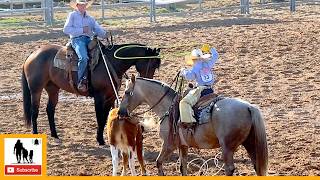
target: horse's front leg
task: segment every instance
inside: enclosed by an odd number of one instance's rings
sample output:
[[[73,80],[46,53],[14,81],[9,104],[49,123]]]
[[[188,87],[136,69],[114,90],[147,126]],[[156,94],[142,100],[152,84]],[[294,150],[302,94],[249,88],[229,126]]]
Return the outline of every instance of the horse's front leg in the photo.
[[[50,128],[51,132],[51,136],[58,139],[58,136],[56,130],[54,114],[55,114],[55,109],[58,102],[59,88],[55,85],[51,83],[49,83],[46,88],[45,88],[47,92],[49,97],[46,110],[47,112]]]
[[[106,103],[110,104],[105,100],[105,96],[98,93],[95,93],[94,98],[95,107],[97,122],[98,125],[97,130],[97,136],[96,138],[100,146],[101,145],[105,145],[105,142],[103,136],[104,129],[105,127],[108,114],[111,107],[111,105],[107,105]]]
[[[158,175],[163,176],[165,175],[163,169],[163,163],[171,154],[174,150],[175,149],[173,145],[169,143],[168,143],[165,141],[163,141],[162,148],[160,153],[157,158],[156,163],[158,170]]]
[[[179,148],[179,152],[180,164],[181,162],[180,167],[180,171],[183,176],[186,176],[187,174],[187,163],[188,147],[186,146],[180,146]]]

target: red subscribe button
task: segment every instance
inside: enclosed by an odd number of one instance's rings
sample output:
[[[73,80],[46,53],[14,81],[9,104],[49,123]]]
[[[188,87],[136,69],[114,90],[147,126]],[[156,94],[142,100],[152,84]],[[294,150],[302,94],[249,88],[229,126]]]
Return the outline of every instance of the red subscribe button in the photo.
[[[41,165],[5,165],[5,175],[41,175]]]

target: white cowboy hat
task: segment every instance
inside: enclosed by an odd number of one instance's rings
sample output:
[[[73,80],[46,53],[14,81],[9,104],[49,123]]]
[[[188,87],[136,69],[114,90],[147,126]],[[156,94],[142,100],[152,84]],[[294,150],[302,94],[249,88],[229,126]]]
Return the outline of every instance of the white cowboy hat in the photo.
[[[206,60],[210,58],[211,56],[211,54],[203,54],[203,52],[199,49],[196,49],[192,50],[192,51],[190,55],[186,55],[185,58],[187,64],[189,65],[193,65],[196,60]]]
[[[89,1],[85,0],[73,0],[75,1],[71,1],[69,5],[74,9],[77,9],[77,4],[86,4],[86,8],[88,8],[92,5],[93,1],[94,0]]]

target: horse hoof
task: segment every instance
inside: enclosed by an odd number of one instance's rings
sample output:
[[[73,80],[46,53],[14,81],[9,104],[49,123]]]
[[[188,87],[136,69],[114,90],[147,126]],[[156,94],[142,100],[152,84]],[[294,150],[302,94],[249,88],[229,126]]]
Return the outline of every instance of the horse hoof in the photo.
[[[58,135],[51,135],[51,137],[56,138],[54,139],[59,139]]]
[[[101,140],[102,139],[97,139],[98,142],[100,146],[101,146],[105,145],[105,141],[103,139]]]

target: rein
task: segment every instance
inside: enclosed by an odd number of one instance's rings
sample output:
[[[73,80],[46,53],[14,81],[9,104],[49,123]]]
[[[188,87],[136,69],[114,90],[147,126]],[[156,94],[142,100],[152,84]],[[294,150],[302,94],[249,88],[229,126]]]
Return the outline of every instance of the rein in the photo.
[[[107,72],[111,82],[114,92],[116,96],[118,105],[120,104],[120,99],[115,86],[113,80],[108,66],[106,61],[105,56],[101,48],[100,42],[98,40],[98,43],[99,49],[102,55],[106,69],[107,69]]]
[[[128,46],[124,46],[117,49],[114,53],[114,57],[121,60],[125,60],[140,59],[146,59],[155,58],[159,58],[159,59],[161,58],[160,55],[156,56],[150,56],[134,57],[121,57],[117,56],[117,53],[121,50],[127,48],[137,47],[141,47],[146,48],[146,46],[138,45],[126,45]]]
[[[167,89],[167,90],[161,98],[152,106],[147,110],[143,111],[144,112],[136,113],[132,114],[132,116],[137,116],[145,113],[150,111],[161,102],[168,93],[170,90],[170,88]],[[177,82],[180,72],[177,73],[177,74],[173,79],[169,87],[171,87],[176,80]],[[167,111],[163,117],[166,117],[164,116],[169,115],[169,111]]]

